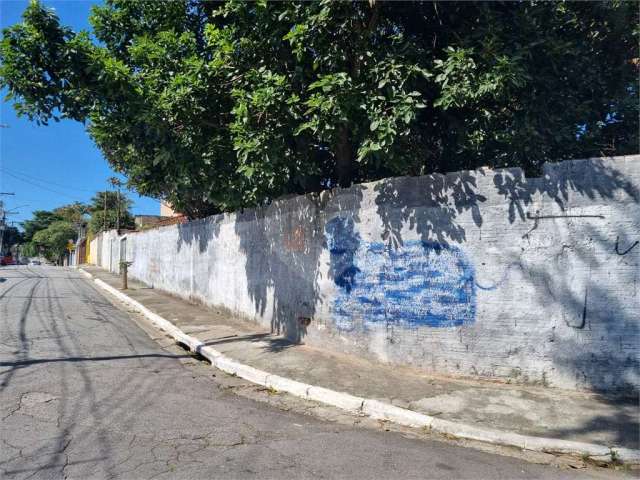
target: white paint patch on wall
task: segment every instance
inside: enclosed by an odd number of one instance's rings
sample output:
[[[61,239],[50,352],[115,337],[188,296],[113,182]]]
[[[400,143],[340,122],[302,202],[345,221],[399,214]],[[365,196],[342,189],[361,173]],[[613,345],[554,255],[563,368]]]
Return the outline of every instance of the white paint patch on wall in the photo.
[[[637,390],[640,386],[640,297],[638,293],[640,252],[640,155],[570,161],[545,165],[542,177],[527,179],[519,169],[467,171],[441,175],[395,178],[328,192],[277,201],[267,207],[127,235],[127,260],[132,261],[130,275],[158,288],[214,306],[221,306],[295,339],[332,349],[373,357],[390,363],[414,365],[431,372],[505,379],[560,387]],[[116,232],[108,232],[91,242],[100,266],[117,271],[120,245]],[[303,319],[313,319],[307,328]]]

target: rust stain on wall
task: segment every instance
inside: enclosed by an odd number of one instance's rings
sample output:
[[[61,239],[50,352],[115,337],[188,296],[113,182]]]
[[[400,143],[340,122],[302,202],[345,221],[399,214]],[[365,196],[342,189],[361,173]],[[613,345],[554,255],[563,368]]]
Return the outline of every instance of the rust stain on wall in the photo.
[[[292,230],[286,233],[284,241],[284,246],[287,250],[292,251],[299,252],[304,251],[305,247],[305,234],[304,230],[302,226],[297,226]]]

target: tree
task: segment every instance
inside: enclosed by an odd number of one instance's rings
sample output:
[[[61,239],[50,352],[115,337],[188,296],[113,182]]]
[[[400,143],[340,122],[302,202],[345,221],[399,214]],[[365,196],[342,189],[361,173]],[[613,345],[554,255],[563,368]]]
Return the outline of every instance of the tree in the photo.
[[[90,207],[80,202],[75,202],[71,204],[64,205],[53,210],[53,213],[58,217],[63,220],[78,226],[83,225],[87,222],[88,218],[87,217],[90,212]]]
[[[2,241],[0,241],[0,245],[2,246],[2,251],[0,251],[0,256],[4,253],[10,251],[11,247],[22,242],[22,235],[17,227],[9,226],[4,227],[0,224],[0,235],[2,235]]]
[[[38,231],[46,229],[52,222],[63,220],[60,216],[54,212],[41,210],[37,210],[33,212],[31,220],[27,220],[21,223],[24,231],[23,236],[24,242],[27,243],[31,242],[34,236]]]
[[[33,212],[32,219],[21,222],[24,232],[22,236],[23,247],[22,254],[28,256],[36,256],[43,252],[45,256],[51,260],[59,261],[69,239],[77,239],[78,227],[85,225],[87,221],[88,207],[79,201],[56,208],[52,211],[37,210]],[[61,253],[59,240],[63,233],[66,239]]]
[[[108,230],[117,228],[130,229],[135,228],[134,218],[130,212],[132,202],[127,196],[119,192],[106,191],[104,192],[99,192],[93,197],[89,206],[91,217],[88,223],[89,231],[93,233],[97,233],[104,230]]]
[[[178,0],[172,2],[110,0],[94,8],[91,18],[95,39],[87,32],[76,33],[61,25],[55,15],[35,1],[24,11],[23,22],[6,29],[0,48],[0,84],[7,88],[18,113],[43,123],[62,117],[87,122],[89,133],[114,168],[128,176],[130,184],[141,193],[162,198],[192,217],[263,203],[283,194],[307,192],[395,175],[412,175],[482,166],[520,166],[533,173],[547,160],[637,152],[638,144],[638,10],[633,2],[397,2],[266,2]]]
[[[35,233],[32,240],[32,243],[42,249],[46,258],[52,261],[60,262],[67,249],[69,242],[77,240],[77,230],[75,226],[69,222],[59,220],[52,223],[46,228]]]
[[[40,250],[37,245],[32,242],[28,242],[30,243],[25,243],[21,245],[21,249],[20,252],[22,256],[27,257],[38,257],[40,254]]]

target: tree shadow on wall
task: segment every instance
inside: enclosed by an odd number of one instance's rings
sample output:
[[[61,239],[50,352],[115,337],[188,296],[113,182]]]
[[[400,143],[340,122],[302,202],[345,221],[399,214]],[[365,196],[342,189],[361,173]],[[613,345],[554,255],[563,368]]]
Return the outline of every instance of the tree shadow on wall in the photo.
[[[527,180],[519,169],[508,170],[494,177],[494,184],[498,192],[508,203],[508,222],[525,221],[532,225],[523,237],[524,241],[534,240],[540,223],[546,221],[565,222],[571,236],[574,227],[569,222],[579,226],[581,235],[566,244],[553,244],[547,247],[549,261],[543,266],[528,266],[526,278],[534,285],[544,303],[555,305],[561,312],[562,324],[553,327],[569,329],[574,333],[560,337],[553,354],[553,367],[574,379],[577,384],[596,392],[603,392],[605,385],[613,385],[614,394],[602,397],[607,403],[616,404],[620,402],[619,393],[632,393],[637,399],[638,391],[637,382],[640,377],[640,362],[637,357],[637,346],[640,339],[640,320],[635,313],[640,306],[635,292],[639,279],[635,273],[640,265],[640,255],[637,249],[639,237],[633,226],[640,223],[640,191],[625,175],[602,159],[592,159],[545,165],[543,176]],[[610,266],[617,278],[626,274],[630,291],[628,297],[611,283],[591,280],[592,268],[604,265]],[[609,207],[617,211],[615,217],[619,223],[611,223],[604,215],[582,214],[581,210],[569,211],[574,207],[587,206],[600,199],[605,200],[617,199]],[[539,211],[527,211],[542,197],[550,198],[559,208],[560,215],[541,215]],[[628,429],[620,425],[620,440],[628,439]],[[612,419],[601,419],[601,423],[617,423]],[[590,349],[586,345],[599,345]],[[627,217],[629,223],[621,222]]]
[[[567,249],[565,245],[555,245],[549,249],[548,261],[541,265],[528,265],[524,279],[535,288],[532,297],[537,298],[540,306],[539,315],[549,319],[538,327],[547,329],[549,349],[545,354],[550,360],[555,374],[573,382],[578,388],[594,392],[594,401],[611,406],[594,412],[590,419],[572,428],[552,428],[552,436],[571,438],[580,434],[603,435],[611,439],[614,445],[640,449],[640,423],[637,413],[639,395],[640,361],[636,352],[640,341],[640,320],[637,313],[640,309],[640,302],[636,293],[638,277],[636,272],[640,263],[640,254],[632,250],[622,255],[616,251],[615,242],[595,225],[588,225],[583,236],[592,244],[591,248],[580,247]],[[586,275],[594,265],[608,265],[619,279],[614,284],[603,281],[602,271],[598,278],[591,278],[591,274],[579,282],[572,272]],[[505,288],[522,288],[522,284],[506,284]],[[625,292],[619,288],[626,284],[629,290]]]
[[[403,177],[379,181],[374,188],[376,196],[377,213],[383,224],[382,240],[389,247],[396,249],[403,245],[402,231],[407,223],[410,230],[415,230],[423,242],[435,242],[444,245],[454,242],[460,243],[466,241],[466,232],[464,227],[456,222],[456,218],[465,211],[469,210],[474,223],[479,227],[483,224],[479,205],[486,201],[486,197],[477,192],[477,181],[473,171],[445,175],[435,174],[428,177]]]
[[[614,272],[638,272],[640,244],[634,228],[640,221],[638,188],[607,159],[588,159],[545,165],[541,177],[527,179],[520,169],[488,170],[385,180],[375,184],[377,212],[383,227],[381,238],[389,248],[399,248],[404,244],[403,232],[412,231],[424,242],[434,242],[444,245],[469,241],[469,228],[476,230],[484,225],[480,207],[494,219],[502,211],[514,230],[507,233],[515,240],[498,254],[506,270],[501,281],[486,290],[520,287],[508,281],[518,265],[524,282],[532,282],[541,300],[541,305],[555,305],[554,315],[560,315],[558,329],[569,328],[579,333],[557,341],[552,360],[555,368],[570,376],[577,375],[576,382],[595,391],[608,383],[638,393],[633,384],[640,376],[640,369],[632,342],[640,341],[640,320],[629,312],[629,302],[621,303],[624,293],[617,291],[606,282],[578,286],[573,276],[590,275],[590,266],[610,262]],[[612,223],[599,213],[580,210],[598,204],[598,200],[615,200],[607,205],[616,210],[617,223]],[[537,249],[549,257],[544,264],[527,264],[526,252],[533,240]],[[556,221],[557,234],[551,237],[535,232],[544,221]],[[629,296],[634,297],[638,276],[629,273]],[[609,376],[621,375],[625,378],[614,382],[605,377],[608,364],[610,368]],[[600,353],[584,348],[591,342],[602,347]],[[526,233],[518,241],[518,229]],[[621,267],[619,262],[627,262],[627,267]],[[550,321],[550,336],[554,327]],[[589,336],[599,336],[597,342]]]
[[[309,195],[273,202],[270,206],[236,214],[235,230],[240,242],[240,249],[246,257],[245,268],[248,292],[253,303],[256,317],[269,320],[272,333],[285,335],[290,341],[299,342],[306,336],[308,323],[313,319],[319,299],[319,259],[323,249],[323,228],[321,210],[321,203],[334,195],[342,199],[336,203],[356,213],[359,207],[362,187],[355,187],[335,192],[324,192],[321,196]]]
[[[563,311],[561,327],[571,332],[558,339],[560,347],[555,350],[553,361],[555,368],[575,377],[576,382],[588,389],[603,392],[603,385],[612,384],[614,393],[632,393],[637,399],[640,374],[640,360],[637,354],[637,349],[640,342],[640,298],[637,293],[639,279],[637,272],[640,265],[640,249],[620,251],[617,243],[608,235],[592,225],[585,227],[587,242],[586,247],[568,249],[558,246],[558,253],[550,258],[549,268],[530,268],[531,278],[538,279],[537,284],[544,287],[545,302],[555,303]],[[602,281],[602,275],[597,279],[591,279],[591,268],[598,266],[601,271],[603,265],[615,272],[615,285]],[[625,245],[632,244],[627,232],[618,230],[616,239],[623,238]],[[577,282],[570,271],[587,272],[584,282]],[[573,257],[572,263],[564,260],[569,256]],[[624,208],[621,204],[621,215]]]
[[[177,224],[178,232],[178,238],[177,247],[179,254],[184,245],[190,245],[194,242],[197,242],[198,248],[198,253],[202,254],[207,251],[210,240],[218,237],[220,230],[220,226],[224,219],[224,215],[215,215],[208,217]]]
[[[517,168],[500,170],[494,177],[494,184],[497,191],[508,203],[508,214],[509,222],[513,223],[517,220],[532,220],[531,215],[527,216],[526,208],[532,205],[537,195],[543,195],[553,200],[563,211],[576,195],[593,200],[598,198],[605,199],[611,199],[619,192],[627,195],[637,202],[640,197],[638,190],[621,172],[609,166],[604,159],[573,160],[556,164],[544,164],[542,177],[527,179],[522,170]]]
[[[592,200],[598,198],[609,199],[622,192],[638,201],[639,195],[637,188],[618,171],[601,159],[571,161],[555,164],[545,164],[542,177],[526,178],[523,171],[518,168],[491,170],[465,171],[445,174],[434,174],[424,177],[403,177],[384,180],[375,184],[377,212],[383,226],[382,240],[390,247],[397,248],[403,244],[402,230],[407,226],[418,234],[423,242],[435,242],[445,245],[452,243],[462,243],[467,240],[465,224],[460,222],[460,218],[469,211],[471,220],[476,227],[481,227],[483,223],[480,206],[487,201],[487,197],[479,193],[479,182],[488,176],[493,177],[493,184],[498,195],[508,203],[508,222],[523,221],[535,221],[535,216],[526,211],[538,197],[545,196],[554,201],[563,211],[576,194]]]

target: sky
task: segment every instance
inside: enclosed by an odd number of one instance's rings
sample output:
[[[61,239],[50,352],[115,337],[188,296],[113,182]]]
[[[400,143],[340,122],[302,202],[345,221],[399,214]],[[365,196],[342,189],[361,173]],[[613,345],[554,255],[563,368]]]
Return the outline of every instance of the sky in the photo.
[[[11,104],[3,101],[7,91],[3,91],[0,115],[0,192],[14,192],[12,196],[1,195],[0,200],[5,201],[5,210],[17,212],[7,216],[7,221],[18,223],[30,218],[33,210],[49,210],[74,201],[88,202],[96,191],[107,189],[107,179],[112,176],[124,177],[115,174],[85,131],[85,127],[80,123],[68,120],[59,123],[51,122],[49,126],[39,126],[25,118],[17,118]],[[45,0],[44,4],[55,9],[62,23],[76,30],[89,29],[88,19],[91,7],[95,2],[87,0]],[[0,26],[4,28],[20,21],[21,13],[28,4],[28,0],[0,0]],[[159,215],[159,201],[141,196],[134,192],[127,192],[133,203],[133,214]]]

